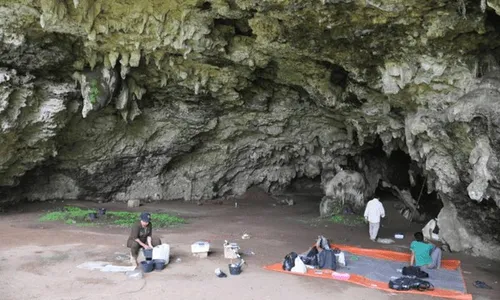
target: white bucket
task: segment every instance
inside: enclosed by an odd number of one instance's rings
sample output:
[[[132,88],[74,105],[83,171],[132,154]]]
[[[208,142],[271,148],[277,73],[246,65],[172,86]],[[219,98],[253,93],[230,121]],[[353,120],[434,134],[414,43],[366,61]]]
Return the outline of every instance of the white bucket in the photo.
[[[153,259],[160,259],[165,260],[165,264],[166,266],[169,262],[170,247],[169,244],[163,244],[153,248],[152,260]]]

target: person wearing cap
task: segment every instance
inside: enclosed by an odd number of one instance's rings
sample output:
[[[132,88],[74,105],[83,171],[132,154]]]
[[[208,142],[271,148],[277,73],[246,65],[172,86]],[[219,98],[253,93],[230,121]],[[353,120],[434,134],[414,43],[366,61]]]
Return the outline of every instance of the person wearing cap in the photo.
[[[377,197],[369,201],[368,201],[365,209],[364,216],[365,220],[369,222],[369,230],[370,240],[376,241],[378,233],[380,226],[380,220],[385,217],[385,212],[384,208],[382,204]]]
[[[152,235],[152,229],[151,214],[147,212],[143,212],[140,216],[140,220],[132,226],[130,235],[127,242],[127,247],[131,249],[131,254],[133,262],[137,267],[138,263],[137,258],[138,258],[138,254],[141,248],[150,249],[156,246],[161,244],[160,238],[154,238]]]

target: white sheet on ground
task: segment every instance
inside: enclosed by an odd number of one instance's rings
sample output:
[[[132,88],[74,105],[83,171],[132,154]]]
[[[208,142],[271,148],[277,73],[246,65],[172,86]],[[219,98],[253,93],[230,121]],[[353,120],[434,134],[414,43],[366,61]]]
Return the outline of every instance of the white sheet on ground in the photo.
[[[99,270],[102,272],[126,272],[135,270],[135,266],[115,266],[108,262],[98,261],[91,261],[83,263],[77,266],[77,268],[91,270]]]
[[[385,244],[391,244],[396,242],[392,239],[388,238],[379,238],[376,240],[378,243]]]

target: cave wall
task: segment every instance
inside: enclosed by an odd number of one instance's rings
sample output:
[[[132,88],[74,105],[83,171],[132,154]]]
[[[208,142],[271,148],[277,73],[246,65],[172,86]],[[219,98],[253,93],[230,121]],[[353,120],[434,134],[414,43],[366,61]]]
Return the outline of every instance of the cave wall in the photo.
[[[500,85],[498,71],[499,21],[497,1],[391,1],[214,0],[208,1],[0,0],[0,203],[54,199],[125,200],[131,199],[160,200],[178,199],[195,200],[242,193],[254,184],[272,191],[282,189],[297,177],[333,176],[348,159],[370,151],[380,140],[385,154],[398,149],[407,153],[427,177],[427,190],[443,193],[456,207],[488,198],[500,205],[498,154]],[[375,168],[365,172],[368,187],[374,190],[372,179],[378,176]],[[474,249],[459,242],[455,249]],[[475,228],[466,228],[472,235]]]

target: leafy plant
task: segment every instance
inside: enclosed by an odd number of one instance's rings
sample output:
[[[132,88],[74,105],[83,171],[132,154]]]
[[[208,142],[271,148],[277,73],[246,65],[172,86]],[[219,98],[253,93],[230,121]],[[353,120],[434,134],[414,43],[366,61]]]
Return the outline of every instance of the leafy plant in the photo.
[[[339,224],[350,226],[359,226],[363,224],[364,222],[364,217],[356,215],[335,215],[330,218],[330,221],[334,223]]]
[[[111,225],[115,225],[127,227],[138,221],[139,217],[138,213],[121,211],[109,211],[103,216],[93,221],[90,220],[89,215],[91,213],[95,213],[95,210],[85,209],[70,206],[66,206],[62,211],[55,211],[47,213],[38,220],[43,222],[50,221],[62,221],[67,224],[71,225],[82,226]],[[163,228],[186,223],[183,218],[163,213],[156,213],[152,215],[152,222],[156,228]]]
[[[155,227],[168,227],[172,225],[185,223],[185,220],[179,217],[167,214],[161,213],[157,213],[152,215],[152,221]],[[138,218],[137,213],[114,211],[106,213],[114,219],[113,223],[117,225],[124,226],[129,226],[137,222]]]
[[[97,103],[97,100],[99,96],[99,92],[98,83],[96,79],[92,79],[92,80],[90,83],[90,88],[89,99],[90,103],[94,104]]]

